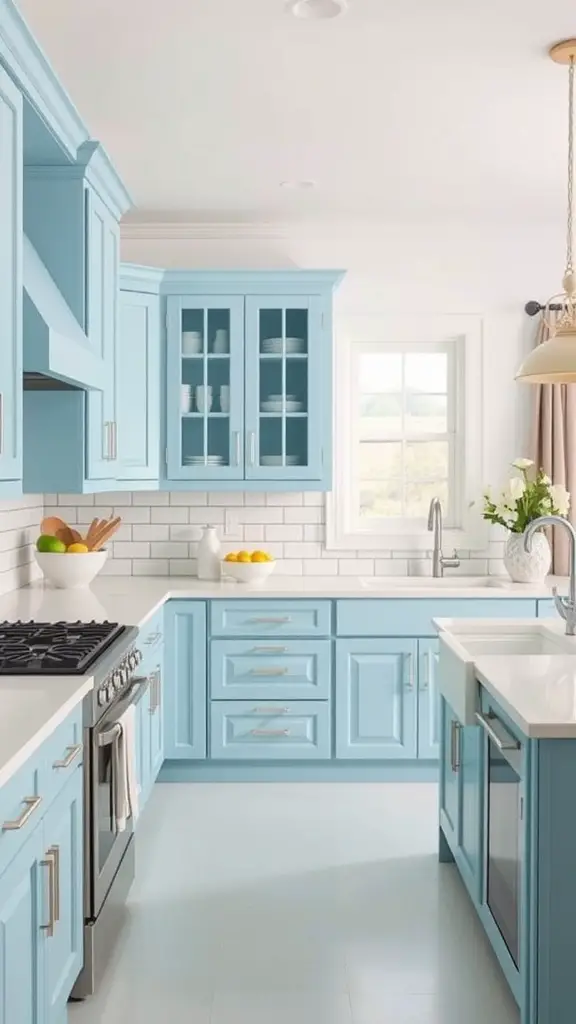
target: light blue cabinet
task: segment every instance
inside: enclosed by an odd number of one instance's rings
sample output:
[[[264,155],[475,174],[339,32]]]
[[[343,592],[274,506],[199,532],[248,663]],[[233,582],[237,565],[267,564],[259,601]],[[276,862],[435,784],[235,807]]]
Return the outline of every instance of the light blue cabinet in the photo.
[[[0,877],[0,1024],[45,1024],[43,999],[44,989],[44,942],[40,938],[40,930],[46,919],[44,892],[46,887],[46,867],[42,864],[43,854],[42,831],[39,827],[25,843],[16,858]]]
[[[167,300],[167,394],[166,398],[168,477],[175,480],[244,480],[244,302],[241,296],[199,295],[184,297],[170,296]]]
[[[437,639],[420,639],[418,643],[418,755],[419,759],[438,759],[440,740],[440,701],[438,685],[438,661],[439,643]]]
[[[319,480],[323,477],[325,453],[328,437],[326,428],[331,416],[331,406],[326,420],[326,404],[331,402],[331,345],[323,331],[323,303],[320,297],[276,295],[263,297],[247,296],[246,301],[245,385],[246,417],[246,478],[250,480]]]
[[[479,727],[463,726],[449,704],[442,698],[440,715],[441,725],[440,786],[439,794],[440,824],[469,891],[476,901],[480,899],[482,856],[482,826],[483,771],[482,736]]]
[[[54,923],[52,931],[43,928],[45,972],[45,994],[44,1001],[46,1012],[43,1024],[63,1024],[66,1018],[66,1006],[69,995],[83,964],[83,865],[83,768],[77,768],[47,812],[43,826],[45,856],[48,861],[52,860],[54,875]]]
[[[4,70],[0,68],[0,327],[1,362],[0,381],[0,495],[17,493],[22,477],[22,97]]]
[[[122,290],[120,295],[119,327],[115,352],[115,380],[116,410],[113,418],[112,435],[116,455],[114,471],[117,481],[158,480],[160,460],[160,300],[158,295]]]
[[[409,639],[361,640],[338,640],[336,644],[336,757],[341,758],[368,759],[414,759],[417,753],[417,707],[416,672],[417,642]]]
[[[204,602],[182,600],[169,602],[165,611],[165,667],[168,685],[164,687],[164,752],[167,759],[202,759],[206,757],[206,700],[207,686],[206,663],[206,606]]]

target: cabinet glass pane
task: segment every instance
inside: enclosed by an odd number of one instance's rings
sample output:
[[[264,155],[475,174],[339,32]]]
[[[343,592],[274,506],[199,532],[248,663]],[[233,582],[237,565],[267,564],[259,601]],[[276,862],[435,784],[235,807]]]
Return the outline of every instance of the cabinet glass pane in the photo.
[[[230,309],[188,308],[182,311],[180,401],[182,466],[227,466],[231,464],[229,415],[230,411]]]
[[[260,310],[258,347],[259,355],[258,379],[259,383],[259,465],[264,466],[307,466],[309,459],[308,413],[309,409],[309,376],[308,353],[309,309],[270,308]]]

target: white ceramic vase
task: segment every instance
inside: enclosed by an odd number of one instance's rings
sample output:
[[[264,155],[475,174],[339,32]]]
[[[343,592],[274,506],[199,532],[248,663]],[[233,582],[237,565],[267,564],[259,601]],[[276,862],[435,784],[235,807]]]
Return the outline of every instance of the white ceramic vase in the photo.
[[[199,579],[216,581],[220,579],[221,575],[221,571],[220,558],[221,554],[220,543],[215,526],[206,526],[198,545],[197,554],[197,574]]]
[[[512,581],[520,583],[542,583],[550,570],[552,558],[550,546],[546,536],[543,532],[539,531],[532,536],[532,549],[528,553],[524,547],[524,534],[510,533],[506,545],[504,560],[505,567]]]

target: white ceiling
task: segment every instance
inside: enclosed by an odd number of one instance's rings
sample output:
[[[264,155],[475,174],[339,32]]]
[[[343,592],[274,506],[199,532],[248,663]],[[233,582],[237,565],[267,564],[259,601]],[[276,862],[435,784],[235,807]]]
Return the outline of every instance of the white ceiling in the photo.
[[[564,213],[567,73],[546,59],[547,44],[576,33],[575,0],[350,0],[349,14],[329,22],[300,21],[284,13],[284,0],[49,0],[19,0],[19,5],[95,137],[103,141],[139,206],[138,216],[149,210],[209,221],[348,219],[405,220],[559,218]],[[315,179],[317,188],[302,192],[281,189],[284,179]]]

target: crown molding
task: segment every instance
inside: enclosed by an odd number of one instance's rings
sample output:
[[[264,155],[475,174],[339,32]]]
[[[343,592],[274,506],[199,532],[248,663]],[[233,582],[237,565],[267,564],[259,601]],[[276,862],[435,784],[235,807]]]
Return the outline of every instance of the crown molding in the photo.
[[[289,233],[288,225],[283,224],[251,223],[209,223],[145,221],[137,222],[129,220],[121,223],[121,238],[128,240],[237,240],[241,241],[285,239]]]

